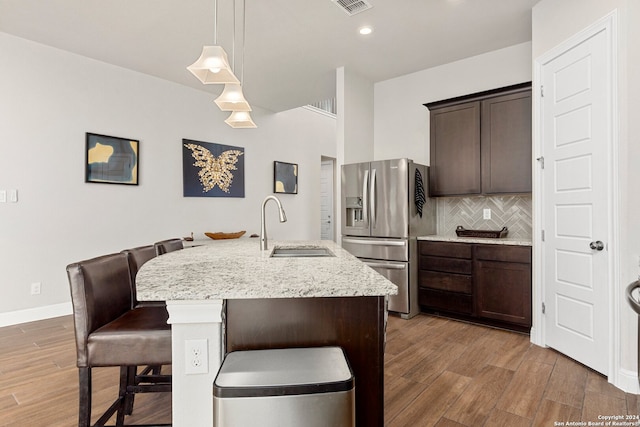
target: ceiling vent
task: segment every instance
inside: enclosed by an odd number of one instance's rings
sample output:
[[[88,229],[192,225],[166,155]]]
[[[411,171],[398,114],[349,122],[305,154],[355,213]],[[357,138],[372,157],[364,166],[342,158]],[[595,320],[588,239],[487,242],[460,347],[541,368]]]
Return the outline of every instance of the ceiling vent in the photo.
[[[372,8],[372,5],[368,1],[364,0],[330,0],[342,9],[346,13],[350,16],[352,16],[356,14]]]

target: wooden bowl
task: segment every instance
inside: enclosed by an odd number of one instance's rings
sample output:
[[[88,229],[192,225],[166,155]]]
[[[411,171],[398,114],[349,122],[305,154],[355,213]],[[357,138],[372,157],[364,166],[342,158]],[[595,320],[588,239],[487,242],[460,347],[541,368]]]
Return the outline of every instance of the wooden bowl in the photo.
[[[233,239],[238,238],[245,234],[247,232],[243,230],[238,232],[230,233],[219,232],[213,233],[207,232],[203,233],[208,237],[215,240],[226,239]]]

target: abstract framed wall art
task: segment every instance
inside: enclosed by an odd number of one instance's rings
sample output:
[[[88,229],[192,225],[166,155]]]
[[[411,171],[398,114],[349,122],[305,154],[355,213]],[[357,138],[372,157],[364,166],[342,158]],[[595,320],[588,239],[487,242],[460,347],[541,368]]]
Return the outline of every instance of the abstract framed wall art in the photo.
[[[103,135],[91,133],[86,133],[85,170],[85,182],[115,184],[138,185],[139,145],[139,141],[131,139]]]
[[[298,164],[274,161],[274,193],[293,194],[297,194],[298,190]]]
[[[182,143],[183,161],[183,196],[188,197],[236,197],[241,198],[245,196],[244,169],[244,148],[212,143],[183,139]]]

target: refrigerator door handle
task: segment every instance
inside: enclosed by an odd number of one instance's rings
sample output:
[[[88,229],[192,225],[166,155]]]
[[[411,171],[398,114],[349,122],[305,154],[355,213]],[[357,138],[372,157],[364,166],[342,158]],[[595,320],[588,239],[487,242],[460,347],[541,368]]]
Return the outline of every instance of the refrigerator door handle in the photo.
[[[369,171],[368,169],[364,171],[363,187],[362,191],[363,197],[363,208],[362,206],[363,214],[363,219],[366,225],[367,223],[368,225],[368,212],[369,208],[368,203],[369,203],[368,194],[368,190]]]
[[[404,240],[392,241],[394,240],[386,240],[380,241],[372,240],[358,239],[346,238],[341,239],[344,243],[361,244],[373,246],[406,246],[406,241]]]
[[[399,264],[377,263],[364,261],[365,264],[373,268],[382,268],[389,269],[402,270],[406,268],[405,264],[399,265],[401,264]]]
[[[371,226],[372,230],[375,227],[376,223],[376,169],[372,169],[372,173],[370,189],[370,198],[371,210],[370,214],[371,218]]]

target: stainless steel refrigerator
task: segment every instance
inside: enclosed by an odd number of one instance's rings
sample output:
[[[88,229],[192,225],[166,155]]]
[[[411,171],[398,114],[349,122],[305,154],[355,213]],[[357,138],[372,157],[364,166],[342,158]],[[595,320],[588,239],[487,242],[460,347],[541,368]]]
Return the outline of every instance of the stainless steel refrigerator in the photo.
[[[428,167],[417,164],[408,159],[396,159],[343,165],[341,184],[341,215],[342,247],[398,286],[398,294],[389,298],[389,310],[397,313],[406,319],[419,313],[418,293],[417,260],[418,255],[416,236],[436,234],[436,217],[435,202],[428,197]]]

